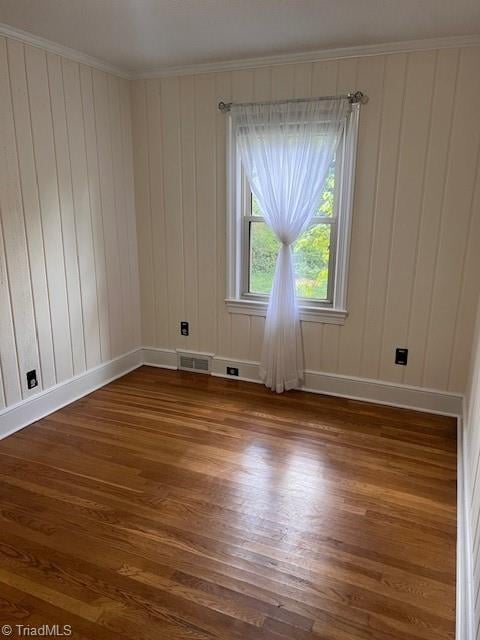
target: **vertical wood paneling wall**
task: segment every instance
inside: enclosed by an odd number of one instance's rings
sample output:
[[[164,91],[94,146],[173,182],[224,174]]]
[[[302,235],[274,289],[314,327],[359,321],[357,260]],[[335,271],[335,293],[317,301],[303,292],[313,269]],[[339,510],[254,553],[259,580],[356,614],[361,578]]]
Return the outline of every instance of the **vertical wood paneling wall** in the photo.
[[[225,117],[216,108],[217,101],[241,101],[329,94],[359,88],[371,97],[361,114],[348,294],[349,316],[344,326],[302,323],[307,369],[464,393],[480,278],[480,200],[479,151],[480,49],[472,47],[277,66],[219,73],[132,81],[136,199],[139,234],[143,345],[164,348],[185,348],[237,359],[258,361],[263,332],[264,318],[229,314],[225,309]],[[408,367],[394,365],[395,346],[410,348]],[[190,337],[179,336],[179,321],[190,321]]]
[[[467,511],[473,548],[472,558],[473,580],[474,632],[474,638],[480,640],[480,307],[479,305],[476,334],[472,351],[472,367],[466,395],[463,436],[464,464],[467,492],[466,497]]]
[[[138,270],[133,174],[130,92],[127,81],[19,42],[0,37],[0,409],[17,403],[32,394],[67,380],[140,345]],[[28,392],[26,385],[26,372],[36,368],[40,387]]]

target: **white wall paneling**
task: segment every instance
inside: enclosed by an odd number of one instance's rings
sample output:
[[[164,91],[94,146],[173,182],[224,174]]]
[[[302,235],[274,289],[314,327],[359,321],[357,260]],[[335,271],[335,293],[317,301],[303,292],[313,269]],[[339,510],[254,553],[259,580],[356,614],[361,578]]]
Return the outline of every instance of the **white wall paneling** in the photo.
[[[16,137],[8,65],[8,55],[5,38],[0,38],[0,45],[0,117],[0,137],[2,148],[0,159],[0,210],[2,214],[2,252],[4,256],[2,260],[2,286],[9,290],[2,298],[10,303],[0,311],[6,319],[10,318],[12,325],[5,333],[5,343],[2,349],[6,359],[6,366],[2,368],[6,399],[8,404],[29,396],[26,386],[22,384],[17,371],[9,369],[12,364],[19,369],[27,370],[38,367],[39,357],[37,343],[35,339],[36,332],[29,263],[16,143]],[[12,372],[14,381],[10,382]],[[21,383],[16,385],[16,378]],[[25,331],[18,330],[24,326]]]
[[[457,637],[466,640],[478,640],[480,636],[480,564],[479,560],[480,540],[480,305],[476,320],[476,330],[472,353],[472,362],[465,401],[462,433],[460,434],[459,461],[458,519],[459,524],[458,533],[459,545],[457,557]]]
[[[361,115],[348,295],[348,317],[344,326],[301,323],[308,370],[463,394],[474,320],[472,301],[478,297],[480,257],[478,252],[480,183],[478,161],[480,130],[474,107],[480,93],[476,69],[480,56],[476,46],[280,65],[130,82],[15,40],[1,39],[2,119],[2,253],[0,257],[1,335],[1,405],[10,405],[28,396],[24,372],[37,367],[42,388],[47,388],[138,346],[193,349],[239,360],[259,361],[264,318],[228,313],[225,307],[225,118],[216,108],[217,100],[256,100],[337,92],[359,86],[370,98]],[[392,364],[395,346],[410,347],[410,363],[405,369]],[[189,320],[191,333],[187,339],[179,335],[179,320]],[[131,164],[135,164],[135,192]]]
[[[479,46],[280,65],[132,82],[134,138],[144,345],[161,348],[189,348],[239,360],[259,361],[264,319],[225,311],[225,117],[215,109],[218,101],[260,100],[327,94],[358,88],[369,95],[369,102],[361,110],[348,291],[348,318],[343,326],[302,323],[302,332],[308,370],[381,381],[462,394],[465,388],[474,317],[474,305],[479,293],[480,254],[476,249],[480,240],[478,156],[480,124],[474,110],[480,96],[480,81],[474,67],[480,63]],[[394,365],[394,351],[396,346],[410,348],[408,367]],[[191,337],[180,337],[178,320],[190,321]]]
[[[20,42],[0,37],[0,286],[0,410],[78,376],[140,346],[136,225],[134,203],[130,95],[128,81]],[[26,371],[37,369],[40,387],[29,391],[26,385]]]

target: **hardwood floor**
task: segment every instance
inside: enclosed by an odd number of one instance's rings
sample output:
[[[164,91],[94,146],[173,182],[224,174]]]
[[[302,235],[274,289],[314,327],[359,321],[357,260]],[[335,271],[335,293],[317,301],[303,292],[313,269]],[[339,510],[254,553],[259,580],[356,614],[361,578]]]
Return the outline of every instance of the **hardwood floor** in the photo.
[[[456,427],[453,419],[299,392],[276,396],[259,385],[144,367],[0,442],[0,625],[71,625],[73,637],[98,639],[359,640],[439,640],[454,639],[456,510]]]

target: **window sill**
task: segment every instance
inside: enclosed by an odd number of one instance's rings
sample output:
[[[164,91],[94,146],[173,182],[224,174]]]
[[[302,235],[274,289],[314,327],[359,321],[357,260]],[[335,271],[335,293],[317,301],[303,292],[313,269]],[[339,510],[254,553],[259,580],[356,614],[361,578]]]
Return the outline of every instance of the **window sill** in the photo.
[[[346,310],[341,310],[323,307],[307,306],[300,306],[300,320],[304,322],[316,322],[321,323],[343,325],[348,314]],[[248,315],[266,316],[267,308],[267,303],[252,300],[227,298],[225,301],[227,309],[230,313]]]

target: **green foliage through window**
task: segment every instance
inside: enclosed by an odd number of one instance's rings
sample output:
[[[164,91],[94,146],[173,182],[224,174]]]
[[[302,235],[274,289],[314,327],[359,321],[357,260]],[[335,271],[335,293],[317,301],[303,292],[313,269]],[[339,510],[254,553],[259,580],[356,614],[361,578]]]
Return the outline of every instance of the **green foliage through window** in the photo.
[[[331,223],[316,223],[304,232],[294,245],[293,252],[296,280],[296,290],[299,297],[323,300],[327,299],[328,289],[328,277],[331,235]],[[268,294],[271,290],[275,268],[276,260],[280,244],[275,235],[262,220],[251,220],[250,225],[250,278],[249,289],[251,293]],[[335,173],[333,162],[327,177],[323,194],[315,216],[332,218],[334,214],[334,189]],[[252,196],[252,216],[262,216],[262,211],[256,198]]]

